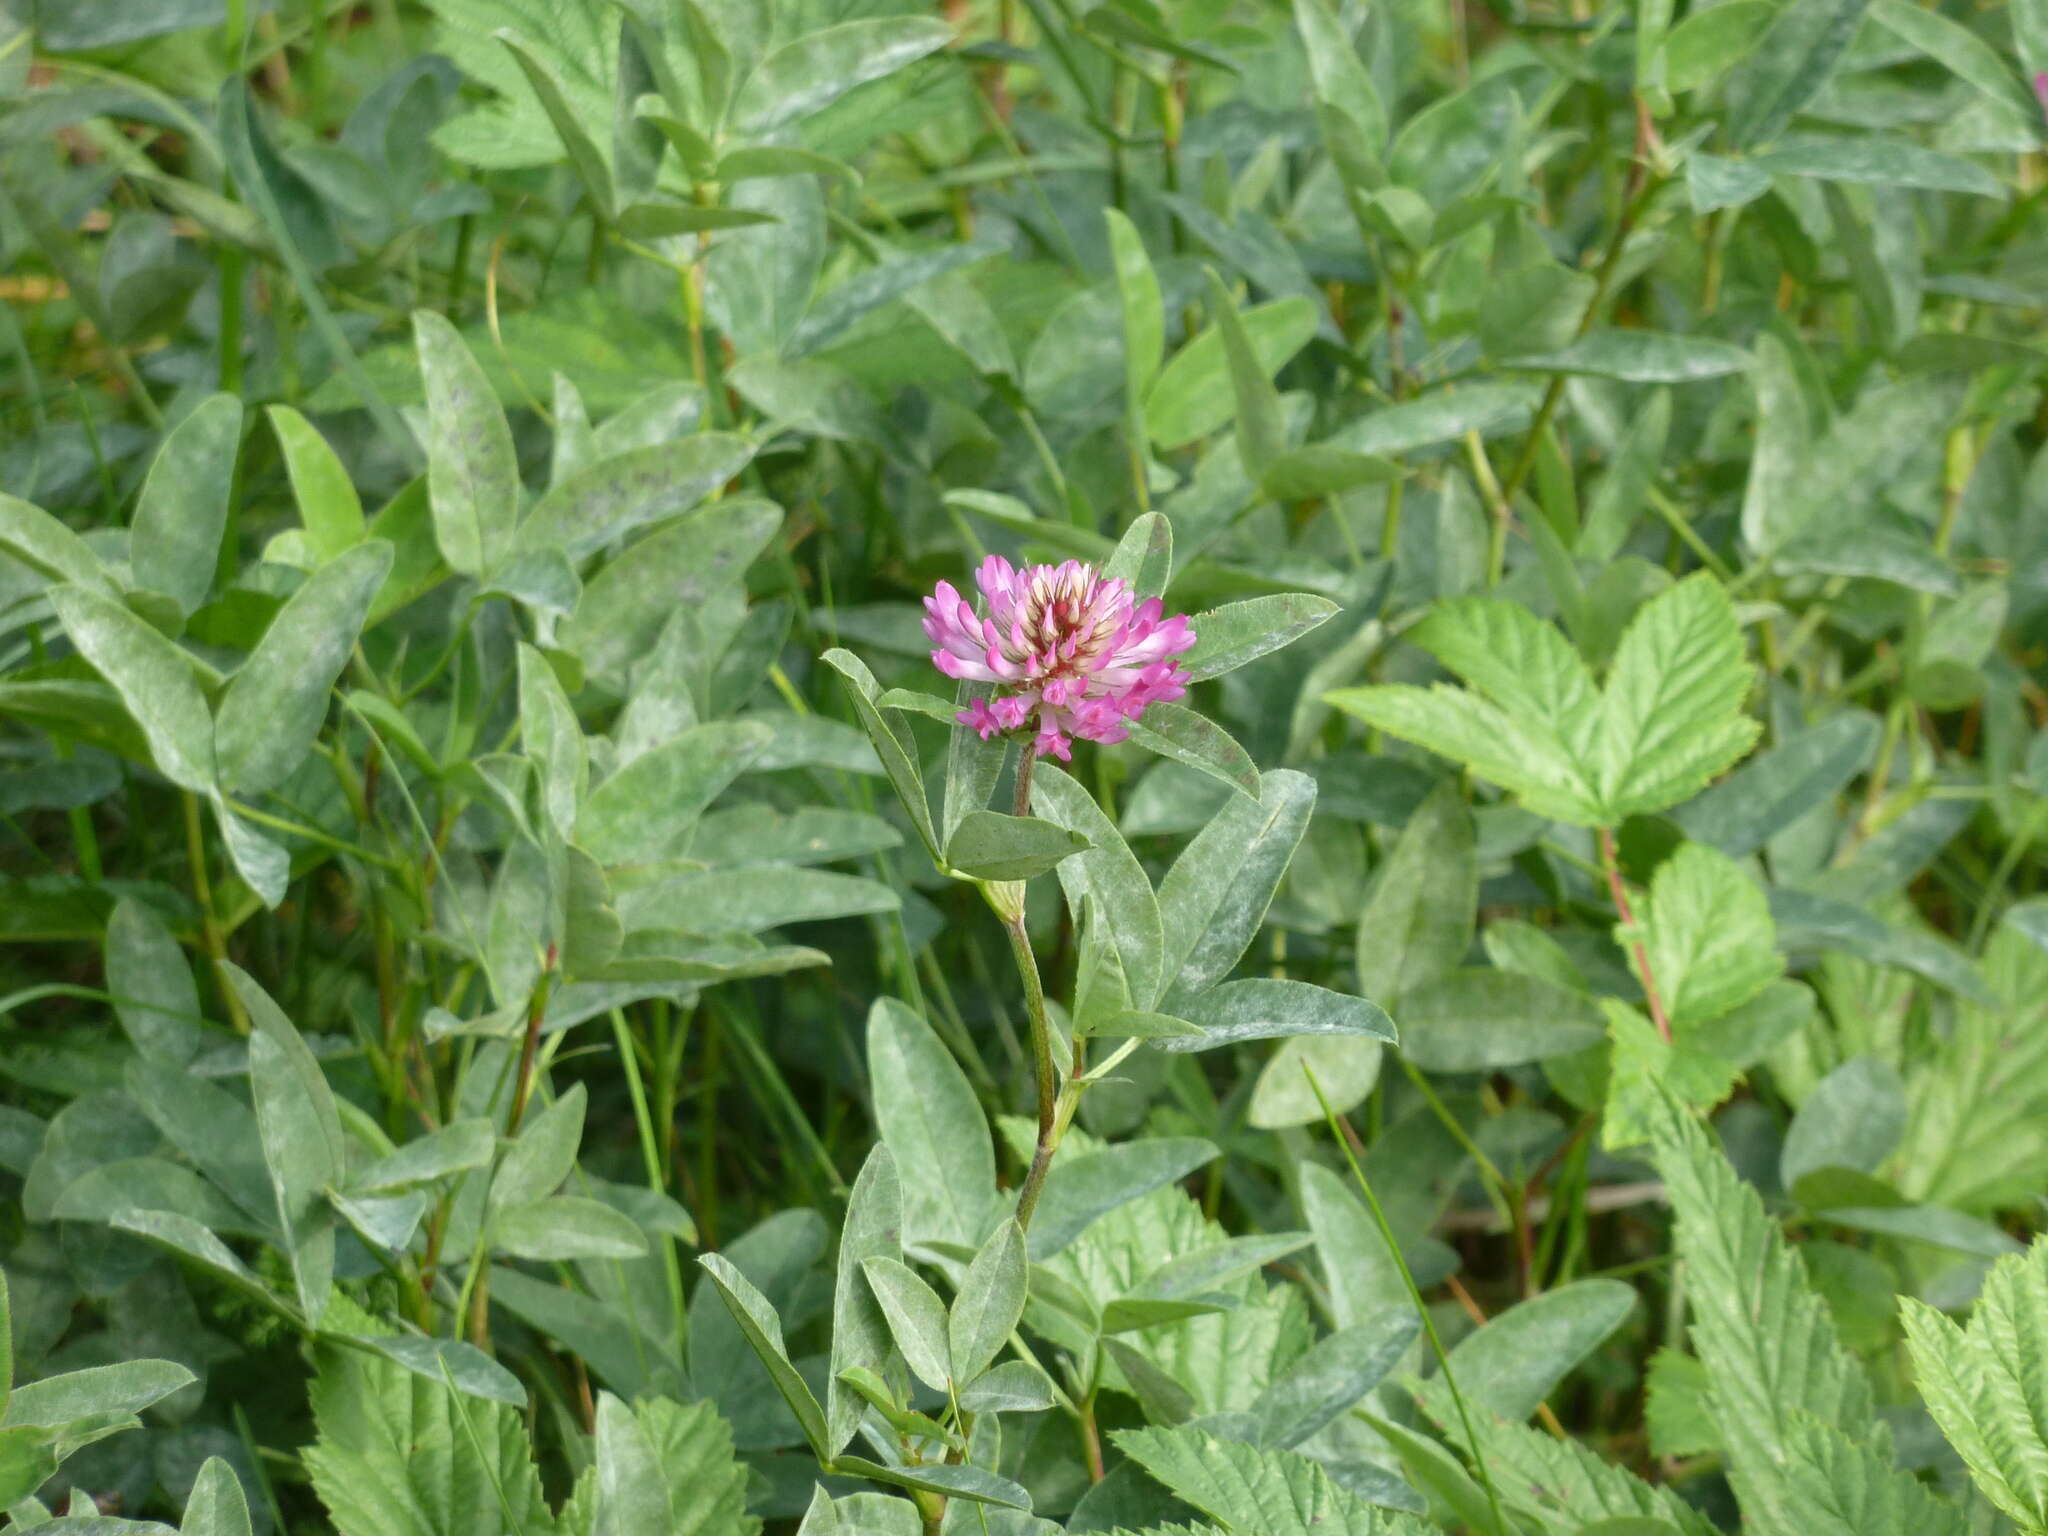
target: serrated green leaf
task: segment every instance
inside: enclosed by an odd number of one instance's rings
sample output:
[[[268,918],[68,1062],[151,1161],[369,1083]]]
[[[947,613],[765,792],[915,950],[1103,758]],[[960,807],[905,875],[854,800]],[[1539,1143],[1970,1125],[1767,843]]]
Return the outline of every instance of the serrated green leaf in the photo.
[[[1812,1510],[1788,1486],[1779,1471],[1786,1447],[1813,1421],[1883,1449],[1886,1437],[1876,1418],[1871,1387],[1860,1366],[1842,1347],[1825,1304],[1809,1286],[1804,1262],[1765,1210],[1755,1188],[1742,1180],[1688,1112],[1663,1099],[1653,1109],[1654,1154],[1677,1220],[1677,1250],[1687,1266],[1692,1343],[1712,1378],[1711,1409],[1728,1456],[1731,1478],[1747,1517],[1771,1536],[1797,1536],[1811,1529]]]
[[[1966,1327],[1960,1327],[1922,1300],[1903,1297],[1901,1316],[1915,1374],[1929,1410],[1985,1495],[2030,1536],[2048,1530],[2048,1361],[2043,1341],[2048,1338],[2048,1242],[2037,1239],[2026,1253],[1999,1259],[1988,1275]]]
[[[1777,979],[1783,970],[1766,895],[1727,855],[1701,844],[1687,843],[1657,867],[1640,920],[1643,942],[1667,1017],[1675,1031],[1714,1020],[1744,1004]]]
[[[366,1349],[324,1339],[316,1343],[311,1403],[317,1437],[302,1453],[313,1487],[344,1536],[497,1536],[518,1531],[549,1533],[555,1528],[531,1457],[522,1413],[504,1404],[463,1395]],[[378,1326],[339,1296],[330,1306],[329,1323],[350,1333],[373,1334]]]
[[[1753,680],[1734,610],[1726,592],[1710,574],[1701,571],[1646,602],[1623,632],[1601,698],[1598,733],[1592,757],[1599,795],[1610,826],[1630,816],[1657,812],[1690,797],[1742,756],[1758,737],[1760,726],[1739,712]]]
[[[1334,1483],[1318,1463],[1292,1450],[1263,1450],[1244,1443],[1221,1440],[1197,1427],[1155,1428],[1119,1431],[1113,1437],[1120,1448],[1177,1497],[1232,1531],[1257,1532],[1264,1536],[1422,1536],[1432,1528],[1408,1514],[1379,1508]]]

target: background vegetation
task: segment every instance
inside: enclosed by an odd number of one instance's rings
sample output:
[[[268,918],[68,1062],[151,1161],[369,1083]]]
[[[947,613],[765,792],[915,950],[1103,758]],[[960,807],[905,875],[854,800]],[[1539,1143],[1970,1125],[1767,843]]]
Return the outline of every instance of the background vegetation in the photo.
[[[2040,0],[946,0],[0,0],[0,991],[0,1500],[9,1528],[372,1536],[1139,1531],[1839,1536],[2048,1530],[2048,1189],[2048,424],[2047,13]],[[1015,764],[950,727],[916,604],[990,554],[1106,563],[1196,622],[1192,706],[1038,779],[1027,823],[1005,822]],[[1104,1041],[1028,1236],[1005,1216],[1033,1149],[1032,1015],[983,882],[1037,873],[1016,925],[1045,980],[1063,1077]]]

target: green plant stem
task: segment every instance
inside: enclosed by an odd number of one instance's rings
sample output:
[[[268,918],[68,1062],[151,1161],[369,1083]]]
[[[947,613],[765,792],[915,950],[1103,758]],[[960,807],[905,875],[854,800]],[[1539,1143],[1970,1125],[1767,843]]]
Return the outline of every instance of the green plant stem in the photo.
[[[1646,1005],[1662,1039],[1668,1044],[1673,1041],[1673,1031],[1655,982],[1645,946],[1639,939],[1631,938],[1627,946],[1645,994]],[[1619,866],[1612,829],[1601,828],[1597,834],[1601,865],[1606,876],[1619,921],[1625,927],[1633,927],[1634,919]]]
[[[1503,1224],[1512,1230],[1516,1227],[1515,1203],[1509,1183],[1498,1167],[1483,1151],[1414,1064],[1401,1055],[1403,1070],[1437,1119],[1473,1164],[1490,1201]]]
[[[1662,185],[1660,177],[1646,176],[1642,184],[1625,205],[1615,225],[1596,272],[1596,288],[1574,333],[1574,340],[1591,331],[1609,295],[1627,239],[1651,198]],[[1501,505],[1510,517],[1513,501],[1533,468],[1540,445],[1560,402],[1567,376],[1556,372],[1550,379],[1522,447],[1501,490]],[[1503,567],[1507,527],[1505,518],[1497,518],[1489,558],[1489,585],[1497,584]]]
[[[1448,1353],[1389,1222],[1355,1152],[1346,1128],[1328,1101],[1310,1064],[1304,1060],[1301,1067],[1322,1109],[1327,1122],[1366,1201],[1381,1236],[1398,1271],[1427,1336],[1457,1410],[1466,1438],[1467,1448],[1487,1496],[1497,1531],[1509,1531],[1498,1495],[1479,1444],[1466,1401],[1456,1381]]]
[[[1037,1137],[1033,1159],[1020,1193],[1017,1215],[1020,1226],[1028,1228],[1056,1147],[1058,1086],[1042,984],[1022,912],[1005,922],[1013,954],[1025,990],[1037,1100]]]
[[[636,1041],[621,1007],[610,1010],[614,1038],[624,1072],[649,1189],[659,1193],[667,1193],[666,1172],[640,1070]],[[673,1240],[665,1237],[660,1240],[664,1266],[664,1276],[675,1318],[678,1347],[686,1356],[688,1332],[687,1311],[681,1271]]]
[[[2039,834],[2048,809],[2037,802],[2023,817],[2019,831],[2009,842],[1987,880],[1985,888],[1979,897],[1965,948],[1973,954],[1980,952],[1999,910],[1999,900],[2008,882]]]
[[[508,1139],[517,1135],[531,1095],[539,1040],[554,977],[554,956],[551,948],[547,963],[530,996],[526,1024],[518,1066],[513,1101],[508,1114],[505,1134]]]
[[[1091,1483],[1100,1483],[1106,1475],[1100,1435],[1095,1412],[1095,1396],[1092,1392],[1079,1406],[1079,1419],[1087,1468]]]
[[[227,958],[224,933],[219,919],[207,866],[202,818],[198,797],[190,790],[181,792],[187,856],[195,901],[200,909],[202,940],[232,1024],[238,1033],[247,1034],[250,1028],[249,1018],[226,972]]]
[[[1037,1135],[1032,1162],[1020,1192],[1017,1216],[1020,1226],[1028,1228],[1060,1137],[1060,1091],[1042,982],[1027,928],[1023,882],[1015,882],[1005,909],[999,908],[1025,994],[1034,1071],[1037,1109]],[[1019,817],[1029,814],[1032,775],[1036,759],[1035,750],[1028,746],[1020,753],[1013,807]]]
[[[219,256],[218,380],[220,391],[239,395],[242,387],[242,362],[241,355],[243,331],[242,290],[246,258],[239,248],[223,242]]]

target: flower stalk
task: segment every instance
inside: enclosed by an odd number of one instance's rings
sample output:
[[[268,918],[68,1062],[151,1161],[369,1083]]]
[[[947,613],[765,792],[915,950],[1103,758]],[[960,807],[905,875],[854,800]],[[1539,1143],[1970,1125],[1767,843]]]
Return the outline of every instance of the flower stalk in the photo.
[[[979,610],[943,580],[925,602],[924,632],[932,643],[931,662],[947,678],[995,685],[955,717],[986,740],[1015,737],[1021,746],[1011,810],[1018,819],[1030,816],[1034,765],[1045,754],[1070,762],[1073,737],[1104,744],[1120,743],[1149,704],[1183,698],[1191,677],[1176,661],[1196,640],[1186,615],[1167,616],[1158,597],[1140,599],[1132,584],[1079,561],[1017,568],[999,556],[988,556],[975,573],[983,603]],[[1086,1085],[1078,1041],[1064,1067],[1054,1059],[1053,1033],[1026,919],[1026,881],[1019,879],[977,881],[984,898],[1004,925],[1025,994],[1035,1088],[1037,1135],[1031,1164],[1020,1190],[1016,1219],[1029,1226],[1055,1152]]]

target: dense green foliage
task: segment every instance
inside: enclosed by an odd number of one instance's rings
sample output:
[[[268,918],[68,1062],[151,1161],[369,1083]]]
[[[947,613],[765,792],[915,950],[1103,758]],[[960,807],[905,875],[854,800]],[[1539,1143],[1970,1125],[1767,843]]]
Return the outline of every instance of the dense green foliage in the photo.
[[[0,1529],[364,1536],[1056,1536],[1060,1530],[1222,1536],[2048,1536],[2048,691],[2048,4],[1875,0],[0,0],[0,1267]],[[980,694],[933,671],[918,600],[995,556],[1088,562],[1193,621],[1189,693],[1058,764],[953,723]]]

